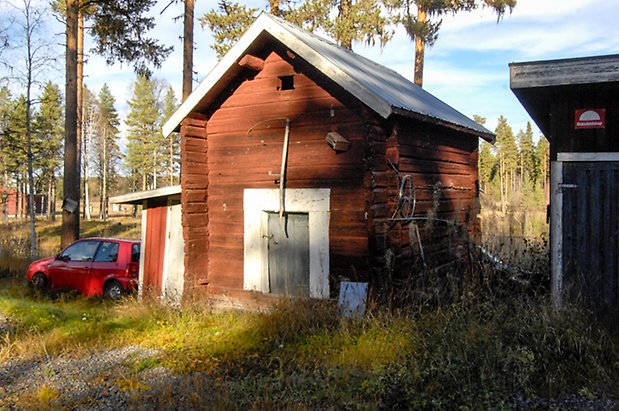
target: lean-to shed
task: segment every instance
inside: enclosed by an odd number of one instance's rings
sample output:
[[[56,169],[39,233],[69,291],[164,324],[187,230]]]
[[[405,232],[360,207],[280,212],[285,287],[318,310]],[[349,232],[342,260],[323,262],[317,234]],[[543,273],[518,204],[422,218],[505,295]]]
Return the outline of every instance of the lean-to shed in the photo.
[[[510,64],[511,89],[550,142],[551,178],[551,280],[554,300],[559,305],[565,293],[597,305],[619,305],[619,190],[619,76],[619,54],[582,58],[514,63]]]
[[[145,191],[130,193],[109,198],[112,204],[142,205],[141,230],[141,251],[138,290],[138,298],[157,297],[167,303],[174,305],[180,304],[183,296],[184,274],[184,245],[182,235],[180,193],[182,188],[178,185]]]
[[[403,285],[413,274],[413,267],[432,261],[446,264],[466,255],[466,244],[454,237],[478,234],[477,150],[479,137],[492,140],[494,134],[395,72],[264,12],[164,126],[164,134],[181,131],[181,197],[185,258],[185,296],[206,294],[233,302],[269,301],[270,295],[327,298],[336,293],[341,279],[364,281],[386,288]]]

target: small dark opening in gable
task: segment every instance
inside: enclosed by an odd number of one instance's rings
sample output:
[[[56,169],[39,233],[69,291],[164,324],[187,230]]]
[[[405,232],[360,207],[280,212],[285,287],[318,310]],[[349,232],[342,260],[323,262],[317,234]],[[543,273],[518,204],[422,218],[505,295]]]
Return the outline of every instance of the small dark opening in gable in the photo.
[[[288,76],[283,76],[279,77],[280,81],[280,85],[278,89],[281,90],[293,90],[294,88],[294,77],[295,76],[292,75]]]

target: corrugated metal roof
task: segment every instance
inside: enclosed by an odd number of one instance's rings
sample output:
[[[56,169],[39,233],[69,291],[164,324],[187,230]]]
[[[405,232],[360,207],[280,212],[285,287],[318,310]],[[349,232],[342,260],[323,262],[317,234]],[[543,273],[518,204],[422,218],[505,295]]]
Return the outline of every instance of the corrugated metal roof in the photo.
[[[394,71],[283,20],[263,12],[239,41],[196,89],[164,127],[164,135],[172,132],[191,111],[196,106],[204,107],[204,98],[208,96],[219,80],[233,67],[255,40],[265,32],[271,35],[384,118],[397,114],[414,117],[437,123],[479,136],[492,142],[494,134],[474,121]]]

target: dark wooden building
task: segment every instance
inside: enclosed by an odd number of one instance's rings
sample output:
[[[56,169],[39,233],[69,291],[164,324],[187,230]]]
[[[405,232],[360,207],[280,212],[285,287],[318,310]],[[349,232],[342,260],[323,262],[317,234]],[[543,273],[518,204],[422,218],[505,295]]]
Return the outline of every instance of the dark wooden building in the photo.
[[[492,141],[492,133],[395,72],[263,12],[247,32],[180,107],[164,127],[164,135],[180,130],[182,136],[181,187],[182,220],[185,245],[185,296],[208,294],[231,301],[269,300],[270,295],[306,296],[325,299],[335,294],[341,280],[367,281],[376,286],[393,286],[409,278],[416,261],[450,261],[466,255],[466,242],[451,241],[458,235],[467,237],[478,232],[477,156],[479,136]]]
[[[558,306],[565,293],[596,304],[616,306],[619,302],[619,90],[619,55],[594,57],[518,63],[510,64],[511,88],[520,101],[550,142],[551,160],[551,273],[553,296]]]

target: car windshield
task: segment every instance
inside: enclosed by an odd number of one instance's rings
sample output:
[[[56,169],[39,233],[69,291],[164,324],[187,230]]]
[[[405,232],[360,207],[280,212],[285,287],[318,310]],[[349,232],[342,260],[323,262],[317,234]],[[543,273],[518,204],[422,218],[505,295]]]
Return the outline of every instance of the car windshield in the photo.
[[[61,258],[65,260],[72,261],[92,261],[96,250],[99,244],[99,241],[93,240],[87,241],[82,241],[75,243],[67,248],[62,254]]]

